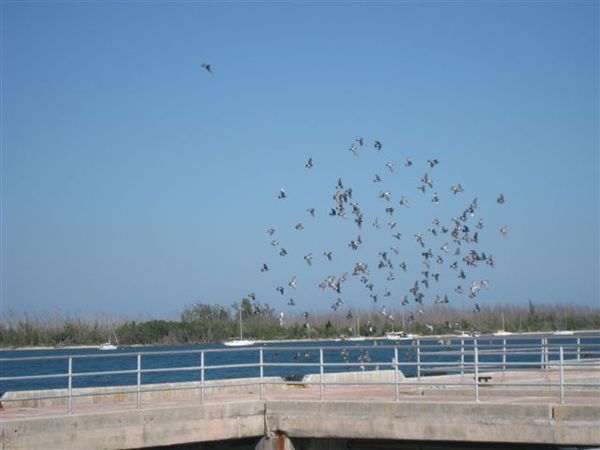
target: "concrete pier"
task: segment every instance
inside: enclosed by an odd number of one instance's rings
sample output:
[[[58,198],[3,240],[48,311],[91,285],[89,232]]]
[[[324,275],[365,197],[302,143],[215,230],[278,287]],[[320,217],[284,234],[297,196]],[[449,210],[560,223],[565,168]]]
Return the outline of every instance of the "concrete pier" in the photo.
[[[490,375],[521,382],[521,386],[481,386],[480,402],[475,402],[471,386],[456,386],[451,383],[457,376],[431,377],[429,385],[414,386],[414,379],[398,379],[398,385],[391,384],[389,371],[355,374],[325,374],[323,382],[361,383],[369,380],[373,385],[341,384],[320,386],[316,384],[285,385],[265,385],[262,400],[257,386],[232,386],[214,385],[201,403],[196,384],[185,391],[173,391],[173,396],[146,393],[139,410],[133,396],[114,397],[114,402],[95,402],[93,396],[76,398],[72,415],[66,414],[64,404],[40,401],[36,404],[12,402],[2,412],[0,443],[2,449],[102,449],[139,448],[218,441],[232,439],[256,438],[264,450],[271,450],[276,443],[292,450],[295,440],[317,439],[332,443],[353,439],[385,439],[397,441],[423,441],[522,444],[545,444],[551,446],[600,446],[600,393],[598,388],[580,389],[568,392],[566,404],[560,404],[557,389],[537,386],[536,379],[548,375],[533,371]],[[598,372],[579,371],[580,379],[597,379]],[[280,436],[289,438],[283,445]]]

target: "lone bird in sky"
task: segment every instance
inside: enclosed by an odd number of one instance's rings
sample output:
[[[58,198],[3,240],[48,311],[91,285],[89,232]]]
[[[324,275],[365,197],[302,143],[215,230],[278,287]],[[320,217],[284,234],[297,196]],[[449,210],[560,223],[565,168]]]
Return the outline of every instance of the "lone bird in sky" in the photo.
[[[200,66],[208,72],[208,73],[212,74],[212,71],[211,64],[210,64],[205,63]]]

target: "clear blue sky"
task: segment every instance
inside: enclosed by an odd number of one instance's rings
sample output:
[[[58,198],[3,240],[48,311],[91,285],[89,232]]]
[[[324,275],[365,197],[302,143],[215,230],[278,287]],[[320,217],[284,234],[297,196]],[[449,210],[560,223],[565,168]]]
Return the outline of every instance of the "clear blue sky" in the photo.
[[[250,292],[282,311],[287,299],[274,291],[294,274],[298,277],[297,310],[326,310],[337,296],[315,287],[326,276],[351,271],[356,261],[368,261],[380,296],[386,285],[394,295],[377,303],[395,307],[421,271],[420,250],[412,235],[421,229],[435,252],[448,239],[431,237],[426,230],[435,216],[447,225],[477,196],[485,225],[477,250],[493,254],[497,268],[481,267],[469,273],[469,280],[489,279],[492,286],[477,299],[481,306],[542,302],[599,306],[599,7],[597,2],[226,2],[2,2],[2,311],[60,311],[73,315],[97,312],[135,316],[174,316],[187,304],[198,301],[228,305]],[[370,182],[376,172],[385,179],[381,187],[392,191],[401,253],[393,262],[407,261],[409,272],[390,284],[376,267],[378,251],[393,244],[378,187]],[[355,225],[326,216],[338,176],[352,189],[365,214],[364,245],[354,253],[346,245],[358,233]],[[452,293],[459,280],[447,269],[425,302],[431,304],[436,293],[448,292],[455,305],[471,308],[473,302]],[[368,292],[356,279],[349,280],[341,296],[347,305],[371,307]],[[415,189],[427,170],[442,200],[437,206]],[[289,254],[280,259],[264,230],[272,226]],[[364,136],[369,146],[355,158],[346,150],[356,136]],[[410,199],[411,209],[399,211],[397,201],[402,193]],[[301,255],[313,252],[316,261],[309,270]],[[449,187],[460,182],[466,191],[453,197]],[[334,251],[334,261],[328,264],[321,255],[326,248]],[[378,155],[370,146],[375,138],[385,146]],[[384,225],[379,231],[369,225],[376,215]],[[384,167],[388,160],[398,165],[393,176]],[[427,158],[440,159],[435,169],[426,168]],[[276,199],[280,186],[290,195],[282,201]],[[303,168],[308,156],[316,163],[311,171]],[[507,199],[502,207],[494,201],[501,191]],[[201,63],[212,63],[213,75],[202,70]],[[304,220],[305,230],[293,230],[298,218]],[[403,160],[410,155],[415,165],[404,169]],[[307,207],[316,207],[317,218],[308,218]],[[258,270],[264,261],[273,269],[264,274]],[[497,230],[508,224],[506,239]]]

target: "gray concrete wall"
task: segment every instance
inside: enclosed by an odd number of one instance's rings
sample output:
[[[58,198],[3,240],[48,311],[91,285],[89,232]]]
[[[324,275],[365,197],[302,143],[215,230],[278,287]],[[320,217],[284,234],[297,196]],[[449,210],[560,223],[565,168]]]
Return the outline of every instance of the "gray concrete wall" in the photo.
[[[100,449],[135,448],[241,438],[259,437],[271,433],[281,433],[291,438],[342,439],[380,439],[475,442],[530,443],[571,446],[600,444],[600,406],[520,404],[414,402],[314,401],[261,401],[257,400],[172,407],[75,415],[5,420],[1,422],[0,446],[3,450],[60,448],[65,450],[85,448],[91,450]]]
[[[77,388],[72,390],[78,405],[93,404],[111,404],[136,401],[136,393],[127,391],[135,391],[137,386],[114,386],[111,387]],[[6,392],[1,399],[4,408],[9,409],[13,408],[55,406],[67,406],[67,397],[30,400],[19,400],[30,397],[59,397],[68,395],[68,389],[50,389],[48,390],[22,391]],[[199,399],[201,395],[201,382],[180,382],[178,383],[144,384],[142,388],[144,401],[157,401],[166,400],[189,399],[191,395]],[[255,394],[258,399],[260,378],[245,378],[241,379],[211,380],[205,382],[205,394]],[[264,377],[264,383],[283,383],[282,379],[278,377]],[[284,389],[289,388],[284,383],[277,388]],[[245,386],[236,386],[236,384],[248,384]]]
[[[600,406],[504,404],[419,402],[410,403],[380,402],[313,402],[309,401],[297,402],[269,401],[267,407],[267,419],[270,429],[277,430],[291,437],[306,438],[327,438],[427,440],[478,442],[533,443],[559,445],[600,445]]]
[[[339,383],[375,383],[379,382],[384,383],[393,383],[395,380],[394,370],[381,370],[377,371],[359,371],[351,372],[325,373],[323,376],[324,383],[332,382]],[[309,374],[304,377],[302,381],[308,383],[320,383],[320,374]],[[399,369],[398,374],[398,381],[401,382],[405,379],[404,375]]]
[[[119,449],[136,448],[254,437],[258,437],[264,434],[264,401],[245,401],[239,402],[170,408],[159,408],[146,410],[124,411],[14,420],[1,422],[0,443],[1,450],[46,450],[51,449],[72,450]]]

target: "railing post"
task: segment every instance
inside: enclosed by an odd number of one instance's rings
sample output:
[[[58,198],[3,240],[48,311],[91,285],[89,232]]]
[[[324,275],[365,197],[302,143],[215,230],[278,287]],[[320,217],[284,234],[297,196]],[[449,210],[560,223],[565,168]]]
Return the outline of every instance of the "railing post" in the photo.
[[[72,415],[72,373],[73,375],[72,368],[72,357],[69,357],[68,362],[68,415]]]
[[[577,368],[579,369],[580,364],[581,360],[580,350],[581,344],[581,338],[579,337],[577,337],[577,351],[576,355],[577,363]]]
[[[505,377],[506,365],[506,361],[507,357],[506,352],[506,339],[503,339],[503,345],[502,364],[502,368],[503,378]]]
[[[324,380],[324,364],[323,349],[321,348],[320,347],[319,352],[320,380],[320,400],[324,400],[324,384],[323,386]]]
[[[479,364],[478,349],[477,340],[474,340],[474,372],[475,394],[475,401],[479,403]]]
[[[421,360],[420,345],[420,341],[418,338],[416,341],[417,352],[416,350],[417,368],[417,389],[420,394],[421,391],[421,385],[420,387],[421,379]]]
[[[398,372],[399,356],[398,347],[394,347],[394,374],[395,396],[395,401],[398,402],[399,400],[399,376]]]
[[[201,377],[201,384],[200,388],[201,398],[201,403],[204,403],[205,399],[205,355],[204,351],[201,351],[200,359]]]
[[[460,364],[461,384],[465,383],[464,382],[464,361],[465,363],[464,354],[464,339],[461,339],[461,347]]]
[[[263,348],[259,349],[259,358],[260,378],[260,382],[259,386],[260,398],[262,400],[264,400],[264,389],[263,380],[264,376],[263,357]]]
[[[560,403],[563,404],[564,402],[564,361],[563,346],[560,346],[559,350],[560,366]]]
[[[544,338],[541,338],[541,342],[540,357],[540,369],[543,370],[544,370],[544,359],[545,361],[544,354]]]
[[[137,404],[136,406],[138,410],[141,409],[141,353],[137,353],[137,394],[136,401],[137,399]]]
[[[544,359],[544,376],[546,387],[547,388],[549,388],[548,383],[549,385],[549,375],[548,371],[549,365],[548,340],[547,338],[544,338],[544,345],[543,349]]]

